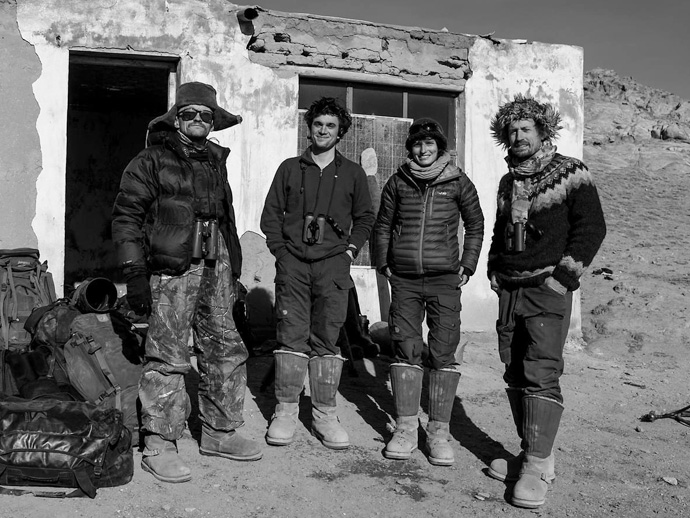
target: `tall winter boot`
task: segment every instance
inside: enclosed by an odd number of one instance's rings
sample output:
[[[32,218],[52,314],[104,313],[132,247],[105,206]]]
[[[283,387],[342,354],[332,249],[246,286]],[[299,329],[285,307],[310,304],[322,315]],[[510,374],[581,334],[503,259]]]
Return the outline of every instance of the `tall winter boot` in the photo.
[[[191,471],[180,459],[175,441],[170,441],[157,434],[145,434],[144,439],[145,447],[141,464],[143,470],[150,473],[156,478],[164,482],[175,483],[185,482],[191,480]]]
[[[396,414],[396,429],[384,451],[384,456],[389,459],[406,460],[410,458],[412,453],[418,446],[418,417],[424,372],[422,367],[401,363],[392,363],[390,370],[390,376]]]
[[[431,370],[429,377],[429,422],[427,428],[427,436],[426,445],[429,461],[432,465],[443,466],[451,466],[454,462],[454,452],[449,442],[450,437],[449,426],[454,401],[461,373],[454,368],[450,367],[437,370]]]
[[[524,458],[524,449],[525,449],[523,429],[523,416],[524,418],[523,403],[524,389],[509,387],[506,390],[513,418],[518,435],[521,440],[521,451],[519,455],[506,459],[499,458],[492,461],[488,470],[488,474],[495,479],[502,481],[513,482],[518,480],[520,471]]]
[[[275,393],[278,401],[269,427],[266,436],[267,443],[276,446],[288,445],[292,442],[296,428],[299,409],[299,397],[302,390],[307,372],[309,358],[306,354],[288,351],[277,350],[274,354],[275,362]]]
[[[514,486],[512,502],[516,506],[528,508],[536,508],[544,504],[548,487],[555,478],[554,468],[553,445],[559,426],[564,406],[557,401],[539,396],[523,396],[524,422],[523,428],[525,448],[524,462],[520,471],[519,479]]]
[[[312,405],[312,434],[322,442],[327,448],[339,450],[348,448],[350,444],[348,435],[341,425],[336,414],[336,395],[340,380],[344,359],[340,356],[330,355],[312,357],[308,362]]]

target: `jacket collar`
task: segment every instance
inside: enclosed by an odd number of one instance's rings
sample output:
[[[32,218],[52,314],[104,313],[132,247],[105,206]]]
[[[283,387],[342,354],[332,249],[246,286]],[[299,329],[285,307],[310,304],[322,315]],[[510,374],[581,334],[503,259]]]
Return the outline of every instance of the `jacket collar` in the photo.
[[[171,150],[183,160],[188,160],[182,149],[182,145],[176,131],[161,131],[148,134],[147,145],[163,145]],[[230,149],[219,145],[211,141],[207,141],[207,148],[211,159],[217,163],[223,163],[227,158],[230,152]]]
[[[430,186],[452,180],[459,177],[462,170],[457,166],[449,163],[437,177],[432,181],[428,185]],[[409,179],[416,185],[412,176],[409,171],[407,164],[402,164],[398,170],[403,176]]]
[[[317,166],[313,159],[311,153],[311,146],[308,146],[303,152],[299,158],[300,162],[306,163],[308,165],[312,165]],[[333,161],[338,168],[342,166],[343,157],[340,152],[336,148],[335,153],[335,157]]]

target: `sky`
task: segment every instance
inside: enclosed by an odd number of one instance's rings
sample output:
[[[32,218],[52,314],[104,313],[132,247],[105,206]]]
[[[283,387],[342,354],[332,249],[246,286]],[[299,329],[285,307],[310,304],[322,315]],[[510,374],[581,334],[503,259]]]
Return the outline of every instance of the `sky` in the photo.
[[[256,5],[271,10],[296,13],[305,13],[405,26],[433,29],[447,28],[450,32],[474,35],[491,35],[500,39],[516,39],[578,46],[584,48],[584,70],[603,68],[613,70],[621,77],[630,76],[639,83],[675,94],[690,101],[690,0],[373,0],[259,0]]]

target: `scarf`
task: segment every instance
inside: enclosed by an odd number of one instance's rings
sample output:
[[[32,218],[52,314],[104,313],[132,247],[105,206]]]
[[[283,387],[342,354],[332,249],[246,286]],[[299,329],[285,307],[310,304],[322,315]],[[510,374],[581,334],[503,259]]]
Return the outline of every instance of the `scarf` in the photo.
[[[450,154],[444,151],[437,159],[435,162],[428,166],[422,166],[418,164],[410,158],[406,158],[406,162],[410,173],[414,178],[427,181],[432,180],[439,176],[450,160]]]
[[[197,155],[202,153],[206,155],[207,147],[207,139],[201,144],[196,143],[191,140],[185,135],[180,131],[178,129],[177,134],[182,145],[182,149],[186,156],[190,158],[190,154]]]
[[[531,205],[530,197],[532,193],[532,179],[536,174],[541,172],[551,161],[556,152],[556,147],[549,142],[545,142],[540,149],[531,157],[520,163],[515,163],[512,157],[508,156],[506,160],[508,164],[509,173],[513,176],[513,184],[511,198],[511,215],[512,223],[527,221],[529,209]]]

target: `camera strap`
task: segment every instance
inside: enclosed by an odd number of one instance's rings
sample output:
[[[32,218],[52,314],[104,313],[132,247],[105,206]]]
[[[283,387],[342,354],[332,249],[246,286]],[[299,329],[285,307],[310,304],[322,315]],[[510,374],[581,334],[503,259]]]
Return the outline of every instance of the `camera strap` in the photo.
[[[300,193],[303,198],[303,216],[304,218],[309,211],[307,209],[307,203],[305,191],[306,167],[306,164],[300,160],[301,176],[301,180]],[[337,156],[334,162],[335,170],[333,182],[326,211],[326,215],[329,216],[338,177],[338,171]],[[323,175],[323,169],[320,172],[314,204],[314,209],[310,212],[314,213],[317,208]]]

